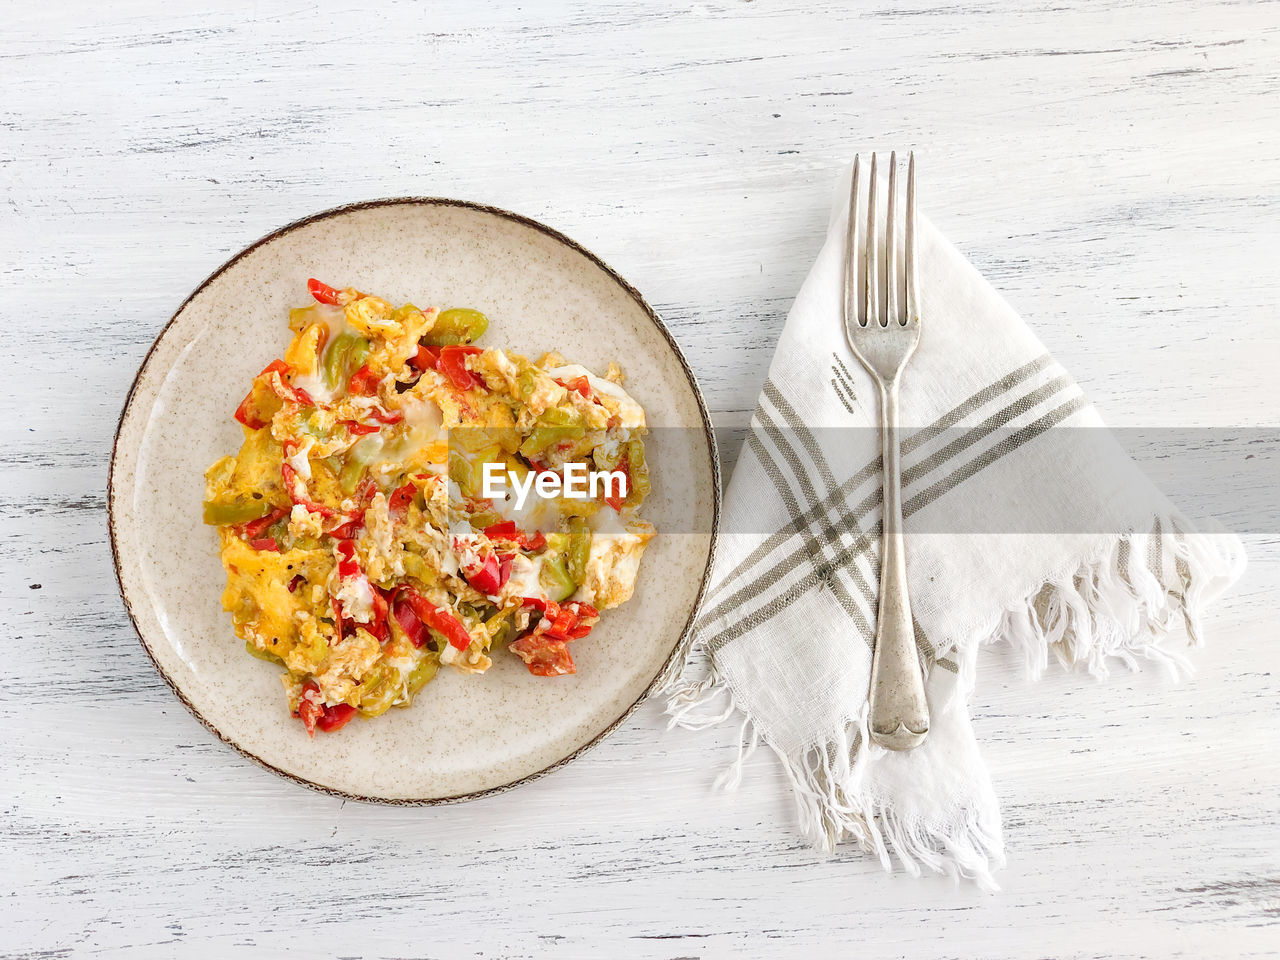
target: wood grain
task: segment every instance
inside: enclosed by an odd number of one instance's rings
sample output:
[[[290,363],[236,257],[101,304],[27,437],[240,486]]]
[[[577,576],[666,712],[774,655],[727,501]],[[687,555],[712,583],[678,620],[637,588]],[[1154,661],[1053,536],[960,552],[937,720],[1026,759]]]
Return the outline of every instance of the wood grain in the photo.
[[[177,704],[143,655],[116,594],[104,529],[104,485],[112,431],[129,382],[149,343],[189,291],[231,253],[284,222],[345,201],[406,194],[456,195],[539,217],[587,245],[638,286],[671,324],[727,431],[745,424],[790,301],[820,244],[836,170],[855,150],[914,147],[921,154],[921,206],[1014,303],[1115,424],[1224,427],[1280,424],[1280,271],[1280,7],[1273,3],[1032,0],[982,5],[795,2],[424,4],[120,3],[7,4],[0,39],[0,279],[9,338],[3,369],[15,397],[0,428],[0,610],[12,629],[0,673],[3,773],[0,950],[11,956],[623,956],[1273,956],[1280,943],[1280,717],[1272,671],[1280,558],[1275,530],[1250,535],[1251,572],[1213,615],[1197,678],[1176,689],[1154,674],[1095,682],[1060,675],[1030,686],[997,649],[986,655],[973,707],[1004,809],[1010,862],[998,894],[887,875],[853,849],[824,860],[798,843],[783,782],[766,752],[756,755],[737,794],[710,794],[712,773],[734,755],[736,730],[667,733],[654,703],[580,763],[508,795],[458,807],[409,811],[342,803],[277,780],[220,745]]]

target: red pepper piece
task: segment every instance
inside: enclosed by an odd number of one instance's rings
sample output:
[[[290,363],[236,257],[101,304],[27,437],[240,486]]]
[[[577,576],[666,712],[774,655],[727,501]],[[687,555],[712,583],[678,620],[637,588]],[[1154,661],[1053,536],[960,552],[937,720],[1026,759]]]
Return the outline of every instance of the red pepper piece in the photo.
[[[316,724],[321,730],[328,733],[335,732],[343,727],[354,717],[357,712],[356,708],[346,703],[340,703],[331,706],[327,705],[323,707],[321,716],[317,719]]]
[[[312,278],[307,281],[308,288],[311,294],[318,302],[333,305],[341,305],[340,292],[319,280]]]
[[[356,576],[359,572],[359,566],[355,559],[355,545],[353,540],[348,539],[337,542],[336,549],[339,557],[338,566],[339,577],[344,579]]]
[[[548,636],[565,641],[572,639],[570,632],[578,625],[577,617],[569,611],[563,608],[559,608],[552,614],[544,615],[544,622],[549,619],[549,625],[543,630],[541,624],[536,632],[545,632]]]
[[[237,408],[233,418],[251,429],[261,429],[267,425],[267,421],[261,419],[254,401],[254,394],[252,389]]]
[[[314,406],[314,401],[304,389],[294,386],[284,379],[293,371],[283,360],[276,360],[265,369],[260,376],[265,377],[269,388],[283,400],[296,403],[305,406]]]
[[[629,471],[629,463],[628,458],[624,456],[619,462],[615,469],[623,473],[626,478],[624,489],[629,491],[631,487],[631,481]],[[605,503],[619,513],[622,509],[626,498],[625,496],[609,496],[607,495],[602,497]],[[608,484],[605,489],[609,489]]]
[[[535,609],[545,614],[550,610],[554,610],[559,607],[555,602],[544,598],[528,597],[522,599],[522,606]]]
[[[269,391],[277,395],[280,399],[306,406],[314,405],[314,401],[306,391],[287,382],[284,378],[292,373],[292,368],[282,360],[276,359],[265,368],[254,379],[252,388],[236,412],[236,419],[249,425],[243,417],[260,419],[264,412],[260,409],[264,391]]]
[[[522,599],[524,606],[539,610],[543,615],[543,619],[531,635],[545,635],[553,639],[565,641],[580,639],[589,634],[599,613],[597,609],[589,604],[579,601],[572,601],[563,605],[541,598],[526,597]],[[591,624],[583,623],[582,620],[593,620]]]
[[[373,611],[371,620],[367,626],[370,633],[381,643],[386,643],[390,638],[390,630],[388,620],[390,606],[388,593],[375,585],[371,584],[373,595]]]
[[[330,599],[332,614],[339,641],[343,640],[354,630],[353,623],[350,619],[343,616],[340,604],[336,598],[331,597]]]
[[[402,590],[398,589],[395,594],[391,606],[392,614],[403,631],[415,647],[421,647],[428,641],[428,631],[409,603],[401,597]]]
[[[482,353],[482,349],[474,346],[451,345],[442,347],[436,368],[447,377],[455,388],[462,391],[483,385],[483,380],[466,368],[466,356]]]
[[[419,371],[425,371],[431,369],[436,369],[440,354],[439,349],[420,344],[417,353],[408,360],[409,364]]]
[[[565,605],[577,616],[582,619],[594,619],[600,616],[599,611],[593,606],[583,601],[571,601]]]
[[[582,397],[590,399],[591,393],[588,378],[584,375],[565,381],[557,379],[556,382],[568,390],[573,391],[577,391]]]
[[[328,532],[331,537],[341,540],[354,538],[356,533],[362,524],[362,518],[353,518],[335,527]]]
[[[301,719],[310,737],[314,737],[314,730],[320,717],[324,714],[324,707],[321,701],[318,686],[314,681],[307,681],[304,685],[302,694],[295,715]]]
[[[523,637],[509,645],[509,650],[521,657],[532,675],[545,677],[567,675],[575,673],[576,667],[569,651],[566,640],[554,638],[544,633],[534,632]]]
[[[377,392],[377,388],[381,378],[377,375],[365,364],[351,376],[348,386],[349,393],[362,396],[370,396]]]
[[[368,416],[382,424],[391,425],[398,423],[404,419],[404,414],[402,410],[385,411],[383,410],[372,410]]]
[[[282,465],[282,479],[286,491],[294,503],[303,505],[310,512],[317,513],[324,517],[334,517],[338,512],[322,504],[316,503],[307,498],[305,486],[290,463],[286,460]]]
[[[349,433],[354,436],[362,436],[379,432],[380,427],[375,424],[365,424],[352,420],[344,420],[343,423]]]
[[[492,525],[483,529],[484,534],[491,540],[502,540],[514,543],[522,549],[529,551],[536,551],[544,548],[547,542],[545,535],[540,531],[536,532],[532,538],[519,529],[514,521],[506,520]]]
[[[509,540],[515,542],[516,536],[519,532],[515,521],[509,520],[505,520],[491,525],[483,529],[484,534],[491,540],[496,539]]]
[[[412,588],[405,586],[399,592],[420,620],[428,627],[443,635],[454,648],[464,650],[471,644],[471,638],[462,621],[446,608],[436,606]]]
[[[281,360],[277,359],[264,368],[254,379],[250,389],[236,410],[234,416],[237,421],[253,429],[260,429],[266,426],[272,416],[265,405],[269,395],[275,392],[269,376],[273,373],[288,373],[289,367]]]
[[[254,550],[263,551],[280,552],[280,548],[275,538],[266,537],[268,538],[257,538],[249,540],[249,544]]]
[[[407,511],[408,507],[412,502],[416,493],[417,489],[415,485],[411,483],[407,483],[395,490],[389,499],[389,507],[392,512],[400,513]]]
[[[509,581],[514,559],[514,555],[509,554],[505,555],[499,555],[499,577],[500,587],[504,585]]]
[[[294,576],[290,581],[288,585],[288,589],[290,593],[295,592],[298,586],[306,581],[304,577],[300,574]]]
[[[497,594],[505,581],[501,574],[502,566],[496,554],[490,553],[485,557],[480,568],[465,574],[468,581],[474,588],[487,595]],[[510,570],[510,563],[507,567],[508,577]]]
[[[246,539],[251,540],[258,538],[277,522],[290,512],[284,508],[274,508],[262,518],[244,523],[237,528],[237,532]]]

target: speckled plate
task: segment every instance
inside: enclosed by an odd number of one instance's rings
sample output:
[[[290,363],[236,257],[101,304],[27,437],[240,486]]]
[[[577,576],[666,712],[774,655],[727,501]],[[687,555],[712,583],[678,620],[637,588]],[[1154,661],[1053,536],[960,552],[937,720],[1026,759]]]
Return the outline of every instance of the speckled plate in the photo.
[[[426,803],[469,798],[510,787],[575,758],[619,725],[644,698],[681,646],[708,575],[719,511],[718,466],[708,417],[696,382],[670,335],[640,294],[591,253],[542,224],[501,210],[443,199],[415,198],[359,204],[328,211],[284,227],[235,256],[203,283],[179,309],[150,349],[125,403],[114,448],[108,498],[111,537],[122,595],[143,644],[161,674],[191,711],[223,740],[279,774],[325,791],[382,803]],[[533,678],[516,658],[501,652],[489,672],[475,677],[444,669],[411,706],[312,740],[287,712],[277,668],[247,656],[218,600],[224,583],[213,530],[200,522],[205,467],[239,446],[239,428],[231,416],[250,379],[288,343],[287,309],[307,302],[305,281],[312,276],[376,293],[392,301],[480,308],[492,322],[482,342],[533,356],[554,348],[596,370],[617,358],[627,370],[629,391],[644,405],[652,433],[653,491],[644,511],[660,531],[645,553],[634,599],[605,615],[590,637],[573,645],[578,674],[561,678]]]

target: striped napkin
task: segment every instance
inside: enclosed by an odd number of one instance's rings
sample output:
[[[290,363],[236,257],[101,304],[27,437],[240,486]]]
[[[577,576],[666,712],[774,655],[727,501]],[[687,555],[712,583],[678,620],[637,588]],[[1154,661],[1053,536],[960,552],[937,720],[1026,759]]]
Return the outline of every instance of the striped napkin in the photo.
[[[1045,669],[1050,657],[1103,678],[1111,665],[1155,661],[1176,674],[1187,662],[1165,642],[1171,633],[1199,642],[1201,609],[1241,574],[1245,559],[1238,538],[1198,531],[1157,491],[1119,448],[1078,386],[1007,304],[927,221],[920,223],[922,337],[902,381],[903,469],[907,567],[919,652],[926,668],[932,727],[926,743],[910,753],[889,753],[868,742],[867,701],[875,625],[881,497],[876,390],[845,342],[841,308],[849,171],[845,172],[823,247],[788,317],[727,493],[712,585],[694,628],[688,657],[666,680],[672,724],[695,729],[742,716],[743,750],[719,785],[737,787],[743,761],[761,740],[775,752],[790,781],[802,831],[820,849],[854,840],[891,870],[894,856],[913,875],[925,868],[993,886],[992,870],[1004,862],[999,806],[970,725],[967,706],[980,645],[1003,640],[1021,652],[1033,677]]]

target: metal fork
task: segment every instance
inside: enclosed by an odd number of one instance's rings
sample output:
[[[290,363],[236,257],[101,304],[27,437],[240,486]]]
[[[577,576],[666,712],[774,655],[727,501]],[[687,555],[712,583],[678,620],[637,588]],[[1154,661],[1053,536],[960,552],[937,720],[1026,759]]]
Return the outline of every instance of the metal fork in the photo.
[[[914,155],[909,153],[906,198],[904,257],[899,259],[896,243],[896,151],[890,155],[887,209],[882,232],[876,218],[877,158],[872,153],[865,211],[860,193],[860,158],[854,157],[845,270],[844,320],[849,346],[877,385],[880,399],[880,427],[883,464],[883,520],[878,614],[870,684],[870,734],[873,742],[892,750],[908,750],[922,743],[929,732],[929,714],[921,662],[917,654],[905,569],[901,491],[900,449],[897,435],[899,379],[920,339],[920,320],[918,310]],[[884,256],[879,256],[878,233],[884,233]]]

